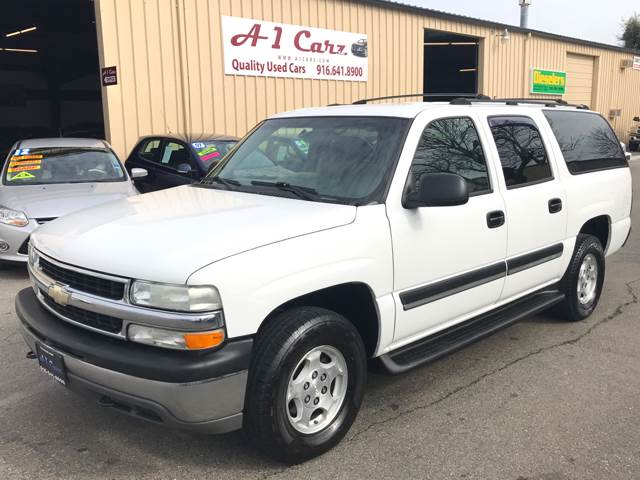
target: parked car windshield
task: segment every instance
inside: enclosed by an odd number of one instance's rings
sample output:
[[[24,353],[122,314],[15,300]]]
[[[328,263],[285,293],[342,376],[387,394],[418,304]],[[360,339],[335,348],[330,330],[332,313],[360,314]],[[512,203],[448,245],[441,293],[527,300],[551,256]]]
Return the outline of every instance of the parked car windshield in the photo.
[[[237,142],[233,141],[211,140],[194,142],[191,144],[200,162],[204,165],[205,169],[207,169],[219,162]]]
[[[109,149],[85,148],[70,148],[37,148],[17,150],[9,158],[3,179],[3,183],[8,186],[71,183],[103,182],[125,181],[126,179],[122,166],[114,154]]]
[[[203,183],[219,188],[225,188],[271,195],[282,195],[295,196],[310,200],[352,204],[361,204],[380,201],[401,148],[404,135],[410,123],[407,119],[378,117],[304,117],[267,120],[245,139],[240,146],[204,179]]]

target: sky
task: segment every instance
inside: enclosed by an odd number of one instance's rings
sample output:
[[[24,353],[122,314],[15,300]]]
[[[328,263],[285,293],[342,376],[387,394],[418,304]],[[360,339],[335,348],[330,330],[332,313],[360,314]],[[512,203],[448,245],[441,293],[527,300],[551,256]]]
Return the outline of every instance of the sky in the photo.
[[[529,12],[529,28],[619,46],[618,36],[622,31],[621,23],[636,12],[640,13],[640,1],[636,0],[533,0]],[[518,0],[397,0],[398,2],[413,5],[514,25],[519,25],[520,17],[520,9]]]

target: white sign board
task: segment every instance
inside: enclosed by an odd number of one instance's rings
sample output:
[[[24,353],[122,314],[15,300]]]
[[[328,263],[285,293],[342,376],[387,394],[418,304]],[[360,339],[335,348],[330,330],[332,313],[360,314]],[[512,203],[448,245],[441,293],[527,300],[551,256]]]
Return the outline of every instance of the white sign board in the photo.
[[[367,36],[363,34],[337,31],[235,17],[222,16],[225,74],[230,75],[260,76],[357,81],[368,81],[368,47]]]
[[[633,69],[638,70],[640,70],[640,57],[634,57],[633,68]]]

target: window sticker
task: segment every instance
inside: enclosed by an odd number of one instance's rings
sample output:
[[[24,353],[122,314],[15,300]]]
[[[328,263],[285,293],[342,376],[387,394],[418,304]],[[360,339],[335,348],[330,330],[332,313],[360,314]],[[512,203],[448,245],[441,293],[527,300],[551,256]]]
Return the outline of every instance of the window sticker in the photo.
[[[20,160],[16,161],[10,161],[9,166],[9,168],[17,166],[32,165],[41,165],[42,160]]]
[[[215,151],[217,152],[214,152],[201,156],[201,160],[204,161],[213,160],[211,159],[217,158],[221,156],[219,152]]]
[[[8,178],[9,181],[17,180],[21,180],[32,179],[36,177],[32,174],[25,171],[18,173],[12,177]]]
[[[25,149],[20,149],[16,150],[15,154],[16,156],[27,155],[29,154],[30,150],[29,148],[23,148]]]
[[[111,158],[111,161],[112,167],[114,170],[118,175],[122,175],[122,171],[119,163],[115,158]]]
[[[208,147],[204,146],[197,153],[202,161],[208,161],[220,157],[221,155],[216,146],[212,145]]]
[[[40,160],[44,158],[44,156],[42,155],[37,154],[31,155],[20,155],[14,154],[10,159],[10,161],[31,160]]]
[[[41,165],[26,165],[24,166],[9,167],[7,171],[10,173],[13,173],[26,171],[39,170],[41,169]]]
[[[192,143],[192,146],[196,149],[201,149],[205,148],[205,144],[200,142],[195,142],[197,143]]]

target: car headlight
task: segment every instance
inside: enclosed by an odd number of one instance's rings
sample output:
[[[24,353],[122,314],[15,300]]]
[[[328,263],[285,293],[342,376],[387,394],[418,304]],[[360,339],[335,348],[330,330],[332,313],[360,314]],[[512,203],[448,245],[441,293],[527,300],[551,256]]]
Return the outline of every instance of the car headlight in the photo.
[[[28,249],[28,253],[29,265],[33,268],[38,268],[39,266],[39,260],[40,258],[38,253],[36,249],[30,243]]]
[[[222,344],[225,338],[225,334],[223,329],[201,332],[181,332],[146,326],[131,324],[128,328],[128,340],[135,342],[165,348],[181,350],[202,350],[214,348]]]
[[[133,304],[141,306],[183,312],[200,312],[213,311],[222,309],[222,304],[218,290],[212,286],[195,286],[163,284],[136,280],[131,287],[130,299]]]
[[[24,227],[28,225],[29,221],[27,217],[23,212],[0,206],[0,223],[17,227]]]

